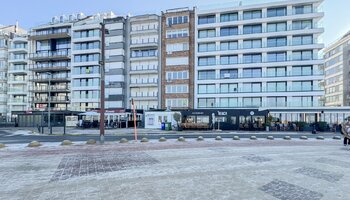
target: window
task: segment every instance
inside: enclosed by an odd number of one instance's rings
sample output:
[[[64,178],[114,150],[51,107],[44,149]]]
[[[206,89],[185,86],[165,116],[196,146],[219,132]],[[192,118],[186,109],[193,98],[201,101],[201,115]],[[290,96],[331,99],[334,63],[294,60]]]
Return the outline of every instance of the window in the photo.
[[[166,46],[166,50],[169,55],[172,52],[184,51],[188,51],[189,49],[189,44],[187,43],[177,43],[173,44],[167,44]]]
[[[167,57],[166,60],[166,66],[179,66],[188,65],[189,63],[189,59],[186,55],[186,57]]]
[[[188,16],[177,16],[173,17],[168,17],[167,20],[167,25],[169,26],[177,24],[188,23]]]
[[[296,81],[292,82],[292,90],[295,91],[312,91],[312,81]]]
[[[199,98],[198,101],[198,107],[201,108],[211,108],[215,107],[215,98]]]
[[[189,76],[188,75],[189,72],[187,71],[174,71],[172,72],[166,72],[166,80],[181,80],[188,79]]]
[[[100,30],[98,29],[93,29],[95,30],[90,30],[78,31],[74,32],[74,38],[80,38],[93,37],[100,36]]]
[[[166,93],[169,94],[184,93],[188,93],[188,85],[166,85]]]
[[[312,57],[313,53],[312,50],[308,50],[306,51],[294,51],[293,54],[293,60],[297,60],[295,61],[302,60],[311,60],[313,59],[313,55]]]
[[[282,16],[286,16],[287,12],[285,11],[287,11],[286,7],[280,7],[278,8],[268,8],[267,11],[267,17],[275,17]]]
[[[293,45],[305,45],[312,44],[313,42],[313,36],[311,35],[306,35],[304,36],[294,36],[293,39]]]
[[[219,107],[223,108],[227,108],[238,107],[238,98],[220,98],[220,105]],[[233,123],[235,123],[234,121]]]
[[[298,14],[305,14],[312,13],[312,5],[302,5],[300,6],[295,6],[293,9],[293,13],[297,15]]]
[[[254,25],[245,25],[243,28],[243,33],[246,34],[250,34],[261,33],[262,31],[262,26],[261,24],[258,24]]]
[[[267,31],[270,32],[275,32],[286,31],[287,29],[287,23],[285,22],[282,22],[278,23],[268,23],[267,26]]]
[[[100,47],[100,42],[86,42],[82,43],[75,43],[74,45],[74,49],[77,50],[82,50],[95,49],[99,49]]]
[[[157,56],[158,50],[154,49],[148,49],[144,50],[134,50],[131,52],[131,56],[132,58],[141,57],[150,57]]]
[[[312,107],[313,103],[312,101],[312,97],[292,97],[292,106],[297,107]]]
[[[244,54],[243,57],[243,63],[260,63],[262,62],[262,58],[261,54]]]
[[[166,31],[166,38],[170,39],[171,38],[181,38],[188,37],[189,35],[189,30],[187,29],[179,29],[177,30],[170,30]]]
[[[227,56],[221,56],[220,59],[220,64],[222,65],[237,64],[238,62],[238,55],[231,55]]]
[[[238,77],[238,70],[236,69],[231,69],[223,70],[224,69],[220,70],[220,78],[223,79],[237,79]]]
[[[203,43],[198,45],[198,51],[201,52],[209,52],[214,51],[216,50],[216,46],[215,42],[211,43]]]
[[[215,29],[210,29],[206,30],[200,30],[198,34],[199,36],[199,38],[207,38],[214,37],[216,36],[216,32]]]
[[[254,98],[246,97],[248,98],[243,98],[243,107],[260,107],[261,105],[261,98]]]
[[[287,104],[286,97],[267,97],[267,103],[269,107],[283,107],[287,106]]]
[[[229,84],[220,84],[220,93],[237,93],[238,91],[238,84],[236,83],[231,83]]]
[[[214,94],[216,93],[216,89],[215,84],[199,84],[198,87],[198,94]]]
[[[262,17],[262,13],[261,10],[255,10],[251,11],[245,11],[243,14],[243,18],[244,20],[255,19],[260,18]]]
[[[97,54],[84,54],[82,55],[75,55],[74,58],[74,62],[86,62],[99,61],[99,56],[101,55]]]
[[[283,92],[287,91],[287,82],[267,82],[267,91],[270,92]]]
[[[206,70],[204,71],[200,71],[198,72],[198,76],[199,80],[211,80],[216,79],[216,77],[215,70]]]
[[[261,84],[262,83],[243,83],[243,92],[250,92],[248,93],[255,92],[260,92],[262,91]]]
[[[268,53],[267,56],[267,62],[281,62],[286,61],[287,55],[287,53],[285,52],[271,52],[273,53]]]
[[[248,69],[243,69],[243,77],[246,78],[257,78],[261,77],[262,72],[261,68],[252,68]]]
[[[238,42],[236,41],[230,41],[226,42],[221,42],[220,45],[220,50],[237,50],[238,48]]]
[[[244,40],[243,44],[243,48],[246,49],[257,48],[261,48],[262,44],[261,46],[262,43],[260,39],[256,40]]]
[[[215,15],[211,15],[207,16],[199,16],[198,18],[198,22],[199,26],[200,24],[204,24],[215,23],[216,22],[215,17],[216,19]]]
[[[220,31],[220,36],[227,36],[238,35],[238,27],[223,27],[225,28],[221,28]]]
[[[100,72],[100,67],[98,66],[85,66],[87,67],[83,66],[85,67],[74,67],[73,70],[73,74],[79,75],[84,74],[99,74]]]
[[[166,107],[175,108],[179,108],[188,107],[188,99],[184,99],[179,98],[175,99],[166,99]]]
[[[209,66],[216,65],[216,60],[215,56],[210,56],[212,57],[202,57],[198,58],[198,65],[201,66]]]
[[[267,68],[267,76],[270,77],[279,77],[286,76],[286,67],[269,67],[271,68]]]
[[[308,76],[313,74],[312,71],[312,66],[293,66],[292,71],[292,75],[295,76]]]
[[[301,30],[308,29],[312,29],[312,20],[305,20],[301,21],[293,21],[292,27],[293,25],[293,30]]]
[[[274,38],[268,38],[267,41],[267,47],[277,47],[286,46],[287,44],[287,38],[285,37],[276,37]]]
[[[222,22],[237,21],[238,19],[238,13],[224,13],[226,14],[221,14],[220,19],[221,23]]]

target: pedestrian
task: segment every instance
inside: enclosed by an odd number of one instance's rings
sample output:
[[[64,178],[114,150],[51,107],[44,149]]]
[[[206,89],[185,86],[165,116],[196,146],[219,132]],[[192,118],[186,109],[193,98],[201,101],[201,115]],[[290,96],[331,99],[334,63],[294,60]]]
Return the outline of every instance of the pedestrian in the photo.
[[[349,134],[350,130],[350,117],[349,117],[340,125],[340,129],[342,136],[343,134],[344,139],[343,142],[344,146],[346,146],[350,144],[350,138]]]

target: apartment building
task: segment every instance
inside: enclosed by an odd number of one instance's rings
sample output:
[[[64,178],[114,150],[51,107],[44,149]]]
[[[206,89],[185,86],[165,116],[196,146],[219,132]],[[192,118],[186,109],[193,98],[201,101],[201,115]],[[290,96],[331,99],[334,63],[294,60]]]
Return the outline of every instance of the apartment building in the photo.
[[[72,60],[72,84],[71,88],[72,92],[71,102],[73,111],[81,111],[96,110],[100,108],[101,80],[101,70],[102,36],[102,23],[105,24],[105,96],[105,109],[123,109],[125,105],[125,49],[124,41],[125,37],[125,17],[118,17],[113,13],[100,13],[95,15],[87,17],[73,24],[72,30],[73,34],[72,43],[73,47],[72,52],[73,59]]]
[[[30,105],[30,99],[28,79],[29,74],[28,65],[28,38],[26,34],[15,34],[11,40],[8,52],[9,52],[8,69],[8,77],[7,82],[8,88],[7,92],[8,96],[7,101],[8,115],[7,119],[15,118],[17,113],[30,110],[31,106]]]
[[[160,33],[161,29],[160,24],[160,16],[153,14],[141,15],[128,18],[128,36],[127,40],[129,44],[128,62],[127,76],[128,94],[127,108],[131,108],[131,99],[134,99],[134,104],[137,109],[144,109],[146,110],[160,107],[160,74],[159,72],[161,68],[160,51]]]
[[[32,94],[32,102],[33,110],[44,110],[47,108],[58,111],[63,110],[70,110],[71,92],[70,93],[71,81],[71,45],[72,27],[73,23],[85,17],[83,14],[72,15],[66,16],[53,17],[50,23],[32,28],[29,35],[30,50],[29,48],[30,69],[32,73],[30,80],[32,84],[30,90]]]
[[[162,60],[161,77],[161,108],[182,109],[188,109],[193,108],[194,86],[193,78],[194,76],[194,37],[195,21],[194,10],[190,10],[189,8],[180,8],[178,9],[173,9],[162,12],[161,37],[161,56]]]
[[[318,52],[325,46],[317,39],[325,31],[319,24],[325,14],[319,9],[323,0],[295,0],[246,5],[232,3],[223,8],[199,7],[196,11],[195,82],[195,96],[194,107],[199,108],[274,107],[315,107],[320,106],[320,99],[325,94],[320,82],[324,78],[322,69],[323,61]]]
[[[324,53],[325,65],[324,63],[325,78],[324,82],[325,92],[325,106],[350,106],[350,82],[348,81],[350,77],[350,31],[342,37],[326,48],[325,47]]]

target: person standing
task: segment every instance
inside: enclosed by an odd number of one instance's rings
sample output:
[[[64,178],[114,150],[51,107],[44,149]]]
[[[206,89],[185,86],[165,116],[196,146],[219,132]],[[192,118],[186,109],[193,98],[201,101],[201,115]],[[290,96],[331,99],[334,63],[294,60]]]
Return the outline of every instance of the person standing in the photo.
[[[345,147],[346,146],[350,144],[350,141],[348,129],[350,129],[350,117],[348,117],[341,125],[340,129],[342,136],[343,134],[344,139],[343,143]]]

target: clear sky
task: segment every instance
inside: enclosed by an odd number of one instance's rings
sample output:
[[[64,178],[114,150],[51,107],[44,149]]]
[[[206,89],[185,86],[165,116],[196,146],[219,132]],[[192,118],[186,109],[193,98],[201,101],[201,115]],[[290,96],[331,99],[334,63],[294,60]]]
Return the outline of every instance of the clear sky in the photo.
[[[159,13],[167,9],[182,7],[189,7],[212,4],[219,2],[232,2],[232,0],[147,0],[64,0],[18,0],[14,1],[8,0],[2,0],[1,5],[0,20],[0,24],[6,25],[13,24],[18,20],[20,25],[25,28],[29,28],[49,21],[51,17],[66,14],[77,13],[82,12],[88,15],[100,12],[112,11],[117,14],[125,15],[129,13],[133,15],[151,13]],[[323,25],[326,30],[323,39],[326,45],[340,37],[350,29],[350,0],[324,0],[323,9],[326,15],[323,21]],[[267,2],[264,0],[243,0],[241,1],[251,3],[252,1]]]

